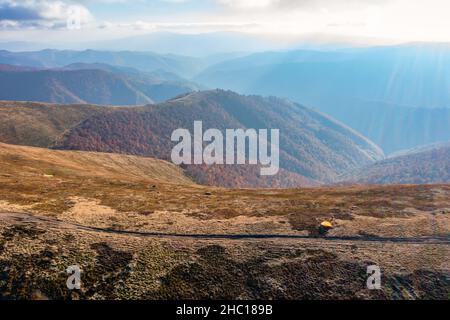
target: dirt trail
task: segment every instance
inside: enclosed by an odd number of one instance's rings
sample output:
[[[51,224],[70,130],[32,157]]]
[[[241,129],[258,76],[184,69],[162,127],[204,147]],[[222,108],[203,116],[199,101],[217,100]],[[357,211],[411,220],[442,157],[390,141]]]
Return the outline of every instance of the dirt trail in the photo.
[[[254,239],[301,239],[327,241],[362,242],[387,242],[409,244],[435,244],[450,245],[450,235],[443,236],[423,237],[387,237],[365,236],[341,236],[317,237],[302,235],[274,234],[194,234],[149,232],[145,232],[122,230],[117,230],[106,228],[91,227],[63,221],[53,218],[35,215],[27,213],[11,212],[0,213],[0,221],[15,224],[41,224],[47,227],[51,227],[59,229],[86,231],[139,237],[172,238],[179,238],[216,239],[243,240]]]

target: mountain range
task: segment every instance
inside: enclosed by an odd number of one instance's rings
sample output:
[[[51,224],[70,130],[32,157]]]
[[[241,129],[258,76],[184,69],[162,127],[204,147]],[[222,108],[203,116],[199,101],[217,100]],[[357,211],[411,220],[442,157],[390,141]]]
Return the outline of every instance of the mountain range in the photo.
[[[147,34],[108,40],[100,40],[93,42],[76,42],[57,43],[18,41],[0,42],[0,47],[12,51],[32,51],[43,50],[49,47],[68,50],[80,50],[80,48],[90,48],[95,50],[112,51],[124,50],[135,51],[151,51],[159,54],[176,53],[180,55],[199,57],[215,60],[224,54],[239,54],[241,53],[268,50],[287,46],[281,41],[274,41],[237,32],[213,32],[197,34],[188,33],[160,32],[154,32]]]
[[[358,169],[346,178],[349,183],[375,184],[431,184],[450,183],[450,143],[443,143],[403,152],[398,155]]]
[[[401,150],[419,147],[450,140],[450,95],[447,89],[450,83],[450,46],[443,44],[411,44],[399,46],[362,48],[265,52],[247,55],[242,53],[225,54],[201,58],[188,57],[179,55],[124,51],[118,52],[88,50],[82,51],[45,50],[36,52],[18,52],[0,51],[0,100],[41,102],[67,104],[68,119],[79,119],[79,125],[92,121],[108,110],[115,110],[111,115],[112,127],[120,122],[116,118],[119,114],[128,115],[125,110],[95,107],[91,104],[128,107],[155,104],[155,110],[178,103],[181,110],[175,109],[173,119],[187,112],[180,106],[186,104],[198,117],[186,116],[190,121],[181,124],[190,126],[210,111],[209,107],[218,105],[224,110],[211,114],[215,126],[223,123],[230,110],[240,110],[228,124],[233,127],[272,125],[289,131],[292,126],[302,127],[306,118],[298,115],[298,106],[307,105],[308,116],[321,114],[321,126],[324,118],[343,127],[352,136],[349,140],[353,143],[356,136],[369,141],[373,148],[361,163],[355,164],[355,158],[335,155],[337,144],[323,149],[321,132],[313,132],[317,139],[306,139],[303,131],[287,141],[285,148],[288,152],[282,154],[284,181],[261,182],[255,167],[251,174],[239,171],[227,173],[231,182],[222,182],[227,186],[233,186],[242,174],[247,177],[238,186],[264,185],[289,186],[336,182],[341,175],[384,158],[383,153],[396,155]],[[56,124],[51,117],[42,123],[32,123],[33,116],[26,112],[20,116],[32,129],[23,131],[21,124],[5,126],[2,141],[13,143],[23,135],[33,145],[41,146],[38,142],[55,142],[55,134],[61,135],[61,128],[72,134],[60,148],[93,148],[87,140],[81,141],[66,123],[61,114],[51,107],[52,117],[57,116]],[[160,157],[167,160],[167,151],[157,150],[140,141],[138,147],[132,143],[127,146],[110,145],[97,141],[98,151],[119,152]],[[216,91],[189,94],[209,87],[229,88],[240,93],[285,96],[295,104],[284,99],[239,96],[232,99],[233,94]],[[224,172],[191,167],[190,172],[201,182],[214,184]],[[155,112],[149,106],[132,108],[129,112],[138,121],[134,114],[144,118]],[[299,156],[306,144],[309,150],[305,155]],[[167,127],[173,128],[171,119],[165,119]],[[283,114],[273,114],[274,110],[282,110]],[[204,110],[196,104],[210,106]],[[101,131],[103,123],[96,123]],[[311,124],[308,131],[316,130]],[[257,120],[260,115],[268,119]],[[103,132],[95,133],[103,138]],[[149,130],[139,125],[140,130]],[[140,139],[146,138],[139,132]],[[392,182],[404,180],[395,178]]]
[[[346,49],[330,51],[315,51],[303,50],[283,52],[262,52],[230,60],[211,66],[195,77],[196,81],[212,87],[228,89],[245,94],[257,94],[272,95],[288,98],[305,105],[316,108],[332,116],[365,135],[379,145],[388,153],[438,141],[450,140],[450,90],[450,47],[445,44],[411,44],[399,46]]]
[[[148,52],[86,50],[82,51],[71,51],[47,50],[31,52],[20,52],[0,51],[0,61],[3,65],[3,83],[9,83],[8,90],[3,90],[0,99],[21,100],[33,100],[63,103],[95,103],[119,105],[133,105],[164,101],[180,94],[201,89],[214,88],[229,89],[242,94],[272,95],[286,98],[326,113],[367,137],[381,147],[386,154],[450,139],[450,95],[448,89],[450,82],[450,47],[445,44],[424,44],[417,43],[394,46],[359,48],[325,47],[320,50],[306,50],[263,52],[251,54],[239,53],[224,53],[201,58]],[[29,73],[17,74],[7,73],[21,67]],[[18,88],[22,82],[28,84],[30,88]],[[92,81],[100,84],[94,87]],[[107,76],[99,71],[108,72]]]
[[[0,86],[4,89],[0,91],[0,100],[36,101],[41,102],[66,103],[84,103],[114,105],[133,105],[160,102],[182,94],[201,88],[195,84],[167,71],[142,72],[132,68],[118,67],[100,63],[91,64],[83,63],[77,63],[54,69],[44,69],[7,65],[0,65]]]
[[[236,166],[216,165],[211,167],[188,165],[183,168],[198,183],[231,187],[285,187],[313,185],[335,181],[338,176],[361,165],[369,164],[383,158],[383,152],[372,142],[340,123],[321,113],[283,99],[252,96],[244,96],[231,92],[215,90],[187,94],[163,103],[138,107],[117,108],[99,107],[86,105],[78,106],[67,106],[3,102],[0,111],[4,122],[0,122],[3,142],[30,145],[30,140],[34,142],[33,146],[50,147],[59,149],[93,151],[148,156],[170,161],[171,148],[175,145],[170,139],[172,132],[180,127],[192,130],[194,121],[199,120],[203,121],[204,129],[215,128],[222,130],[229,128],[258,129],[267,128],[280,129],[280,157],[281,169],[278,175],[271,177],[261,177],[257,166],[237,165]],[[38,115],[44,118],[39,126],[33,125],[29,128],[40,133],[30,133],[26,125],[27,121],[34,122]],[[51,138],[45,138],[47,132],[51,133]],[[60,121],[61,125],[55,126]]]
[[[163,70],[169,72],[185,77],[189,77],[199,72],[208,66],[208,62],[203,59],[185,56],[170,54],[159,54],[151,52],[123,51],[107,51],[85,50],[81,51],[65,50],[57,50],[48,49],[40,51],[12,52],[5,50],[0,50],[0,63],[14,65],[49,69],[50,68],[59,68],[76,63],[89,63],[87,64],[100,63],[121,67],[134,68],[146,72],[151,72],[159,70]]]

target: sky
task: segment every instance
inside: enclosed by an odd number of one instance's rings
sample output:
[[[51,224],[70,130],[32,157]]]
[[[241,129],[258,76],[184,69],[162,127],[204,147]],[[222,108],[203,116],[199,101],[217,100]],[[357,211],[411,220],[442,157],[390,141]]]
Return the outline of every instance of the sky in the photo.
[[[82,0],[78,1],[64,0],[0,0],[0,41],[88,41],[112,39],[163,31],[181,33],[240,32],[264,37],[268,39],[285,39],[295,41],[309,35],[327,35],[331,38],[366,39],[373,41],[395,41],[399,42],[428,41],[450,42],[450,1],[446,0]]]

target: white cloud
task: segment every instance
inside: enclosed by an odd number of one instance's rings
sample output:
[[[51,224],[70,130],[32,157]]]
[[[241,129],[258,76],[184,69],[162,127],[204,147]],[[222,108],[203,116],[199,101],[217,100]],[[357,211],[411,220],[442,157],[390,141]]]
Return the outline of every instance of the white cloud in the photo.
[[[326,35],[327,39],[344,37],[354,39],[371,38],[369,42],[378,41],[396,42],[415,41],[450,41],[450,20],[448,16],[450,9],[450,0],[267,0],[208,0],[168,0],[22,0],[0,0],[0,30],[25,30],[54,29],[64,30],[68,7],[73,4],[79,7],[82,13],[81,21],[87,24],[76,40],[97,36],[103,38],[131,36],[145,32],[168,31],[180,33],[200,33],[222,31],[232,31],[248,33],[273,39],[295,42],[299,39],[317,35]],[[101,20],[94,22],[87,8],[92,8]],[[14,32],[5,32],[1,35],[15,37]],[[185,2],[185,5],[172,5],[178,2]],[[42,34],[47,36],[51,33],[44,30]],[[63,34],[62,39],[66,40],[67,36]]]
[[[14,0],[0,0],[0,28],[6,29],[23,28],[42,28],[47,29],[63,27],[71,16],[75,14],[77,15],[76,19],[83,25],[93,20],[93,17],[87,8],[82,5],[60,0],[55,1],[47,0],[24,0],[20,1]]]
[[[220,5],[234,9],[250,9],[255,10],[259,9],[274,10],[286,10],[299,9],[306,10],[310,9],[339,8],[343,8],[343,9],[361,6],[386,4],[385,3],[394,0],[214,0]]]
[[[450,41],[450,20],[448,16],[450,9],[450,0],[429,0],[425,1],[415,0],[215,0],[223,9],[223,15],[230,19],[244,21],[252,21],[260,26],[256,32],[276,37],[280,35],[291,36],[298,36],[312,34],[324,34],[337,36],[406,41]]]
[[[267,8],[274,5],[279,1],[275,0],[245,0],[247,1],[241,0],[218,0],[218,3],[227,7],[228,7],[236,9],[248,9],[263,8]]]

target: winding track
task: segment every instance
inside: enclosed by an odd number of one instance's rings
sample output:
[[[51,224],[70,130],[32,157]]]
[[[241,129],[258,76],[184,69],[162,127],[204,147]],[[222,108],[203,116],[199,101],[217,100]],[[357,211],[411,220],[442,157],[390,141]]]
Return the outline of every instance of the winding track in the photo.
[[[148,232],[117,230],[106,228],[92,227],[63,221],[53,218],[41,216],[37,216],[29,213],[9,212],[0,213],[0,221],[4,221],[13,224],[43,224],[48,227],[52,227],[60,229],[86,231],[140,237],[171,238],[189,238],[209,240],[218,239],[240,240],[261,239],[300,239],[330,241],[361,242],[387,242],[407,244],[431,244],[450,245],[450,235],[442,236],[412,237],[395,237],[355,236],[339,236],[317,237],[301,235],[283,234],[198,234],[192,233],[188,234],[178,233]]]

